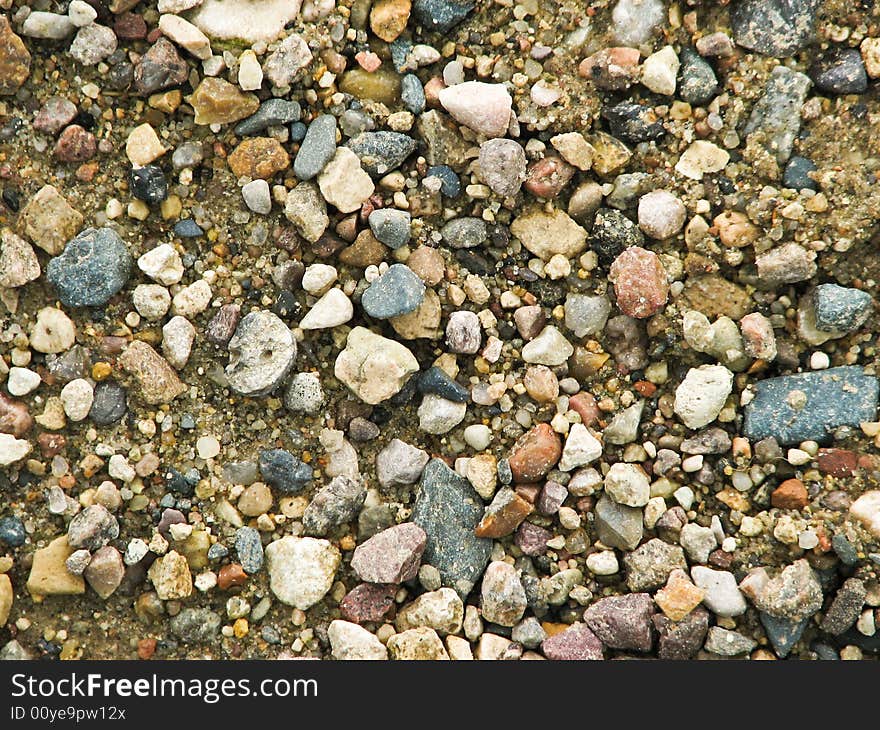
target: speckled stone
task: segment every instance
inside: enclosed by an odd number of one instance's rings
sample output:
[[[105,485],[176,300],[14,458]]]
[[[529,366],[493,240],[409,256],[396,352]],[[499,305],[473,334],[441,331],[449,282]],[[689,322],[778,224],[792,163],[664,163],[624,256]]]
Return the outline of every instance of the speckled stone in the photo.
[[[64,305],[72,307],[102,306],[115,294],[121,290],[129,278],[133,265],[133,260],[125,244],[116,232],[109,228],[87,228],[68,243],[61,255],[52,259],[47,266],[47,278],[57,291],[59,298]]]

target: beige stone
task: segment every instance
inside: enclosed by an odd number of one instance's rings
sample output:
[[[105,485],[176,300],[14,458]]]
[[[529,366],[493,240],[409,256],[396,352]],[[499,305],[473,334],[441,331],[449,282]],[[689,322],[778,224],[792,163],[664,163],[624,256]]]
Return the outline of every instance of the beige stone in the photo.
[[[151,163],[160,157],[166,152],[166,148],[161,142],[154,128],[147,122],[136,127],[129,133],[126,143],[126,154],[132,165],[140,167]]]
[[[77,234],[82,226],[84,218],[77,210],[73,208],[55,187],[48,184],[38,191],[21,212],[19,219],[20,231],[33,243],[53,256],[61,253],[67,242]]]
[[[27,582],[27,589],[34,598],[56,595],[78,595],[85,592],[85,582],[81,576],[73,575],[68,571],[65,563],[67,559],[74,551],[68,543],[66,535],[62,535],[50,542],[45,548],[39,549],[34,553],[32,566]]]
[[[191,572],[186,557],[173,550],[156,560],[148,571],[148,576],[152,583],[160,600],[176,600],[186,598],[192,593],[193,587]]]

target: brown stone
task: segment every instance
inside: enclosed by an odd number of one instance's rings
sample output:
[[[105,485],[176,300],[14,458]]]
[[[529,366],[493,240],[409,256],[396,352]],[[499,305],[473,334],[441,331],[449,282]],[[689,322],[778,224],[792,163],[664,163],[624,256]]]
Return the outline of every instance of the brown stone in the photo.
[[[608,278],[613,282],[618,306],[624,314],[635,318],[642,319],[652,316],[662,309],[666,302],[668,294],[668,284],[666,273],[658,256],[653,252],[634,245],[622,252],[611,265]]]
[[[81,213],[72,207],[56,188],[50,185],[44,185],[31,199],[19,215],[19,230],[37,246],[53,256],[61,253],[67,242],[77,234],[82,226],[84,219]]]
[[[114,20],[113,30],[119,39],[126,40],[139,40],[145,38],[147,34],[147,26],[143,16],[133,13],[126,12],[118,16]]]
[[[561,457],[562,445],[559,437],[549,424],[544,423],[536,426],[519,438],[514,445],[509,456],[509,465],[515,482],[535,482],[542,478],[554,467]]]
[[[753,244],[761,234],[760,229],[751,222],[745,213],[738,211],[726,211],[713,218],[713,224],[718,230],[719,237],[723,245],[741,248]]]
[[[771,502],[772,506],[780,509],[800,509],[806,506],[809,502],[809,497],[806,489],[802,481],[798,479],[792,478],[785,481],[771,493]]]
[[[184,393],[187,387],[180,379],[175,371],[168,362],[157,353],[151,346],[144,342],[137,340],[131,343],[119,358],[119,362],[125,370],[134,376],[140,387],[142,397],[145,403],[153,405],[168,403]]]
[[[114,593],[119,586],[125,574],[125,568],[122,557],[118,550],[110,545],[106,545],[95,552],[84,572],[83,576],[91,588],[104,600]]]
[[[381,621],[385,618],[394,605],[394,596],[398,587],[394,585],[370,584],[363,583],[357,586],[342,599],[339,606],[343,619],[357,623],[376,622]]]
[[[704,597],[705,591],[692,583],[683,569],[675,569],[670,574],[665,587],[657,592],[654,599],[658,606],[668,618],[674,621],[681,621],[700,604]]]
[[[269,180],[276,174],[288,168],[290,163],[290,159],[288,154],[277,139],[269,137],[256,137],[243,140],[227,159],[230,168],[237,178],[246,177]]]
[[[438,339],[442,334],[440,327],[442,315],[442,309],[439,297],[433,289],[426,289],[424,299],[417,309],[410,313],[393,318],[389,320],[396,333],[404,339],[409,340],[422,338],[429,339]]]
[[[687,278],[683,292],[682,299],[687,308],[696,310],[704,314],[711,320],[723,315],[735,320],[741,319],[750,311],[751,299],[747,292],[741,287],[716,274],[708,274],[700,276]]]
[[[33,424],[33,418],[29,413],[27,404],[21,401],[15,400],[0,392],[0,433],[7,433],[19,438],[30,430]]]
[[[208,341],[218,346],[225,347],[233,335],[236,328],[241,317],[240,306],[236,304],[226,304],[221,307],[209,322],[205,329],[205,336]]]
[[[206,77],[200,83],[193,93],[187,99],[195,111],[195,123],[200,125],[225,124],[238,121],[255,113],[259,107],[259,99],[253,94],[243,92],[236,86],[222,79],[214,77]]]
[[[481,521],[475,529],[475,536],[482,538],[498,538],[512,534],[534,509],[533,505],[509,488],[504,488],[499,491],[487,509]]]
[[[405,264],[429,286],[435,286],[443,280],[445,273],[445,263],[442,254],[436,249],[425,245],[421,245],[412,252]]]
[[[247,582],[248,578],[241,565],[235,563],[222,566],[217,574],[217,585],[222,590],[228,590],[229,588],[243,585]]]
[[[28,77],[30,69],[31,56],[21,38],[13,32],[7,17],[3,14],[0,18],[0,95],[10,95],[15,93],[22,85]]]
[[[386,42],[390,43],[397,39],[405,29],[409,18],[412,6],[411,0],[377,0],[373,5],[370,14],[370,25],[374,34]]]
[[[580,415],[582,423],[589,427],[597,423],[600,414],[596,399],[591,393],[585,392],[580,392],[573,396],[569,400],[569,407]]]
[[[27,588],[30,594],[35,597],[57,595],[76,595],[85,593],[85,583],[82,577],[71,573],[67,570],[65,562],[74,550],[68,543],[66,534],[56,538],[45,547],[37,550],[34,554],[31,570],[27,582]]]
[[[849,450],[836,448],[820,448],[817,457],[817,465],[820,472],[839,478],[851,476],[855,473],[859,465],[859,456],[854,452]]]
[[[145,638],[139,640],[137,646],[137,654],[139,659],[144,660],[149,660],[155,653],[157,646],[157,640],[153,638]]]
[[[97,152],[97,142],[95,136],[79,125],[74,124],[67,127],[61,134],[56,143],[54,151],[55,157],[63,162],[74,163],[89,161]]]
[[[64,448],[66,444],[66,439],[62,434],[42,433],[36,438],[43,458],[51,458],[60,453]]]
[[[188,79],[189,68],[178,52],[173,43],[161,35],[135,65],[133,76],[135,87],[139,94],[148,95],[160,90],[183,84]]]
[[[385,245],[376,239],[370,230],[365,229],[358,235],[353,244],[340,252],[339,259],[341,263],[359,268],[365,268],[371,265],[377,265],[383,261],[388,249]]]

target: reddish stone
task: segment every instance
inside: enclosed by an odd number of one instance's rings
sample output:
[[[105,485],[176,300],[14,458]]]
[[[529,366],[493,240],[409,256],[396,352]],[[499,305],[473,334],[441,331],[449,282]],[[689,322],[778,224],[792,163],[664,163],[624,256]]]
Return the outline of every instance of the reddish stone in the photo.
[[[518,495],[530,503],[535,504],[541,491],[541,486],[538,484],[531,483],[516,486],[515,491]]]
[[[503,489],[498,492],[474,531],[476,536],[482,538],[499,538],[513,533],[517,528],[534,509],[531,504],[510,489]]]
[[[653,645],[652,624],[651,619],[656,611],[654,601],[649,593],[631,593],[626,595],[602,598],[595,602],[584,612],[583,619],[587,625],[606,647],[617,649],[644,652],[650,651]]]
[[[138,641],[137,653],[139,658],[143,660],[149,660],[154,655],[157,645],[157,640],[153,638],[146,638]]]
[[[592,80],[597,88],[608,90],[624,90],[634,83],[638,75],[640,54],[637,49],[626,47],[613,47],[603,49],[584,59],[580,64],[578,68],[579,75]]]
[[[218,346],[225,347],[233,335],[241,317],[240,306],[236,304],[226,304],[221,307],[209,322],[205,330],[205,336],[208,341]]]
[[[703,607],[698,607],[680,621],[673,621],[662,614],[654,614],[652,621],[659,635],[658,650],[659,658],[665,660],[684,660],[692,658],[701,648],[709,627],[709,613]]]
[[[33,125],[35,130],[54,135],[73,121],[77,113],[77,106],[67,98],[59,96],[55,96],[48,98],[35,116]]]
[[[635,383],[634,387],[637,392],[644,397],[649,398],[653,396],[656,392],[657,388],[654,384],[649,381],[640,380]]]
[[[523,187],[537,197],[548,199],[555,199],[568,184],[576,172],[576,168],[563,160],[559,157],[552,155],[543,158],[532,163],[527,170],[526,177]]]
[[[852,476],[858,468],[859,456],[854,452],[849,450],[834,448],[821,448],[818,453],[817,460],[818,468],[820,472],[836,477],[845,477]]]
[[[373,584],[364,583],[357,586],[344,597],[339,605],[342,616],[345,620],[357,623],[374,622],[382,621],[394,605],[394,597],[397,587],[393,585]]]
[[[67,127],[61,134],[56,144],[54,151],[55,157],[64,162],[84,162],[90,159],[97,153],[97,143],[94,135],[82,127],[74,124]]]
[[[178,53],[173,43],[162,36],[158,28],[148,35],[148,40],[155,43],[141,58],[134,67],[134,82],[137,92],[143,95],[147,95],[160,90],[181,85],[187,80],[189,72],[188,66]]]
[[[247,582],[248,578],[241,565],[233,563],[224,566],[218,571],[217,582],[218,587],[222,590],[227,590],[232,587],[240,586]]]
[[[27,405],[24,402],[15,400],[0,392],[0,433],[6,433],[11,434],[18,438],[27,432],[33,426],[33,418],[29,413]]]
[[[387,584],[399,584],[413,579],[417,575],[426,543],[426,534],[422,528],[413,523],[403,523],[384,530],[371,537],[356,548],[351,561],[351,567],[362,580],[372,583]]]
[[[543,528],[528,522],[523,522],[517,530],[514,539],[515,543],[520,549],[524,555],[533,556],[543,555],[547,549],[546,542],[552,538],[552,533]]]
[[[809,502],[809,497],[806,489],[802,481],[798,479],[793,478],[784,481],[771,493],[771,506],[781,509],[800,509],[806,506]]]
[[[543,478],[559,461],[562,451],[562,445],[559,437],[549,424],[544,423],[536,426],[519,438],[514,445],[509,458],[509,465],[515,482],[536,482]]]
[[[711,566],[725,570],[729,570],[732,566],[734,561],[734,554],[726,552],[720,549],[716,549],[709,554],[708,563]]]
[[[569,628],[553,636],[549,637],[542,642],[541,648],[546,658],[552,660],[600,660],[604,659],[602,643],[584,623],[576,623]]]
[[[591,393],[585,392],[580,392],[573,396],[569,400],[569,407],[579,415],[583,424],[588,427],[595,425],[599,419],[600,413],[595,397]]]
[[[38,445],[44,458],[52,458],[63,450],[66,444],[66,439],[63,435],[54,433],[41,433],[37,438]]]
[[[609,269],[609,279],[613,282],[618,306],[625,315],[640,319],[647,318],[658,312],[666,304],[668,293],[668,283],[665,271],[658,256],[653,252],[634,245],[622,252],[615,260]]]
[[[113,29],[118,38],[124,40],[137,40],[146,38],[147,34],[147,26],[142,16],[134,13],[127,12],[115,17]]]

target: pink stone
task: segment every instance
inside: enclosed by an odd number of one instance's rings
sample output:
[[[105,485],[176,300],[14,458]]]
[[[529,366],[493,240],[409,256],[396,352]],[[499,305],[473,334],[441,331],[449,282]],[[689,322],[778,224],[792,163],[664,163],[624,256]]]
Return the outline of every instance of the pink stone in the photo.
[[[491,138],[504,136],[508,130],[512,105],[512,99],[504,84],[490,84],[474,81],[470,81],[448,87],[440,91],[438,95],[440,103],[452,116],[455,120],[474,131]]]
[[[414,523],[405,523],[388,528],[370,538],[356,548],[351,563],[353,569],[362,580],[371,583],[398,584],[411,580],[417,575],[422,554],[425,548],[426,536],[424,530]]]
[[[618,306],[625,315],[640,319],[647,318],[660,311],[666,303],[668,294],[668,284],[666,274],[658,256],[654,252],[635,246],[627,249],[618,256],[610,267],[609,278],[614,284]]]
[[[546,658],[552,660],[604,660],[602,643],[584,623],[575,623],[569,628],[544,640],[541,647]]]
[[[362,51],[356,54],[355,59],[364,70],[371,73],[377,70],[382,64],[382,62],[378,55],[372,52]]]

